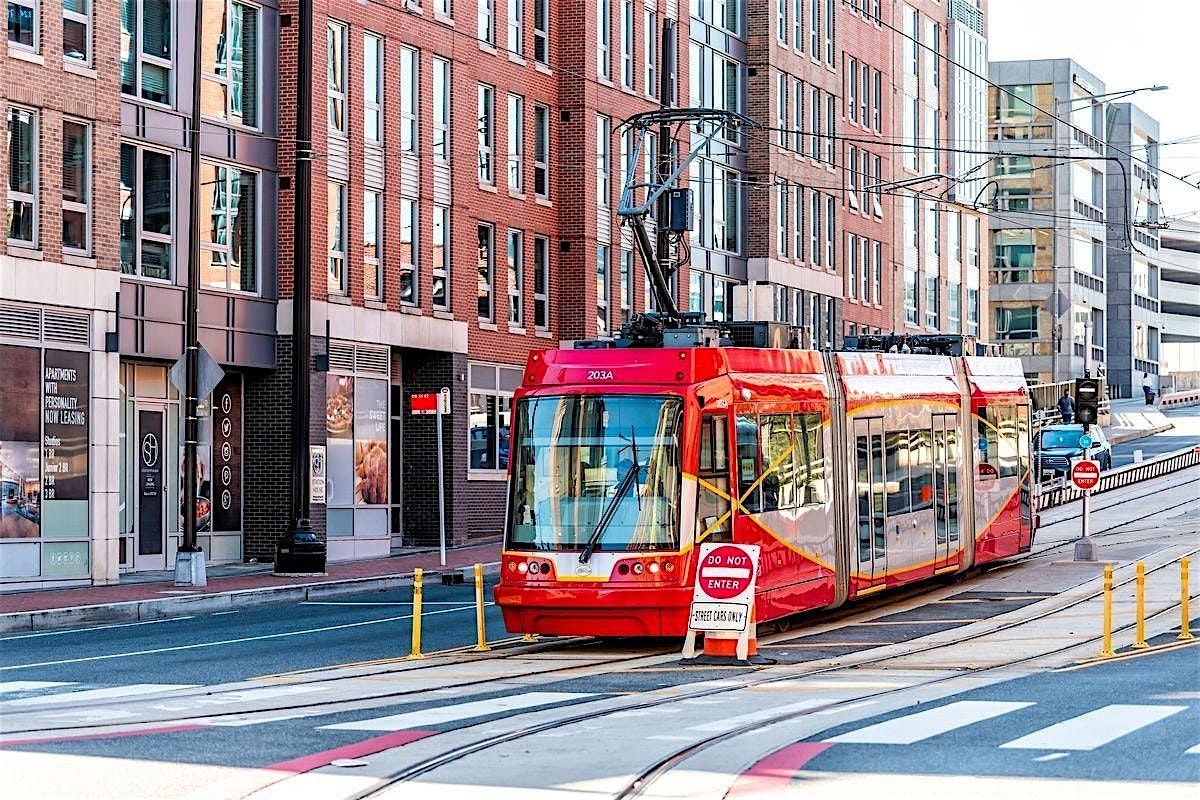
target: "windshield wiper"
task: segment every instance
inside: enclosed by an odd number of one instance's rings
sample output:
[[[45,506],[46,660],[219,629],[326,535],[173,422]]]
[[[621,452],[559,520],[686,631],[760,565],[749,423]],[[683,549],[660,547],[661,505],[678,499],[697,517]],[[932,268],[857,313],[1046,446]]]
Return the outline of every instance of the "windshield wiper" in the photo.
[[[613,496],[607,504],[601,517],[580,554],[578,561],[582,564],[587,563],[598,545],[600,539],[615,515],[621,501],[631,488],[636,485],[640,476],[640,467],[636,459],[636,439],[632,444],[634,458],[634,463],[627,471],[615,488]],[[640,492],[638,498],[640,509]]]

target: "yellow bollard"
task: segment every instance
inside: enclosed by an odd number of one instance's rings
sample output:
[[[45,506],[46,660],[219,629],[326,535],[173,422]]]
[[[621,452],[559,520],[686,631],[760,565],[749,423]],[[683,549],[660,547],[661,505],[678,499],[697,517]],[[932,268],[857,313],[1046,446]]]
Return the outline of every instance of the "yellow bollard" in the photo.
[[[492,650],[486,643],[486,632],[485,619],[483,565],[480,563],[476,563],[474,569],[477,619],[477,643],[473,650],[475,652],[484,652]]]
[[[521,643],[535,643],[539,641],[538,637],[534,634],[526,633],[522,636]]]
[[[411,652],[406,658],[410,660],[424,658],[421,649],[422,598],[423,592],[423,571],[420,567],[414,570],[413,587],[412,638]]]
[[[1145,565],[1141,562],[1136,563],[1136,639],[1132,646],[1136,649],[1144,649],[1150,647],[1145,640],[1144,598],[1145,592]]]
[[[1104,599],[1103,628],[1103,645],[1099,656],[1103,658],[1116,656],[1112,646],[1112,605],[1113,571],[1112,565],[1106,565],[1104,572],[1104,583],[1103,587]]]
[[[1177,638],[1180,640],[1189,640],[1193,638],[1190,632],[1189,595],[1189,559],[1185,557],[1181,559],[1180,565],[1181,569],[1181,632]]]

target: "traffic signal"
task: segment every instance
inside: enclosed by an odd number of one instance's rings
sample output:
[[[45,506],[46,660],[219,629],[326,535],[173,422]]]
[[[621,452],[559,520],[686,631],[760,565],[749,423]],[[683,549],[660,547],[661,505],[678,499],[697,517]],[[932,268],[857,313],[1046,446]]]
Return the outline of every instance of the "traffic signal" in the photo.
[[[1075,383],[1074,403],[1075,407],[1075,419],[1084,426],[1085,431],[1092,424],[1097,423],[1101,389],[1101,381],[1096,378],[1076,378]]]

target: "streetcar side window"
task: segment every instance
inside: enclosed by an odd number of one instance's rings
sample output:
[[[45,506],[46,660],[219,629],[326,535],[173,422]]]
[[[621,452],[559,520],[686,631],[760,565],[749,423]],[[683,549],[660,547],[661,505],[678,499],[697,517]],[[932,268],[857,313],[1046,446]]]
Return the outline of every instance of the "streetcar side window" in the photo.
[[[787,414],[764,415],[759,418],[760,438],[762,453],[761,464],[764,475],[761,485],[762,511],[796,508],[795,491],[795,476],[796,468],[795,447],[792,440],[791,416]]]
[[[822,418],[820,414],[797,414],[794,426],[796,440],[796,445],[801,466],[797,471],[799,500],[802,505],[821,505],[825,503],[825,463]]]
[[[728,471],[727,417],[711,414],[702,417],[701,428],[701,441],[699,465],[698,469],[703,476],[710,476],[716,473],[724,473]]]
[[[761,497],[761,487],[755,485],[759,477],[759,440],[757,420],[754,415],[737,415],[736,420],[736,432],[739,492],[741,496],[741,504],[748,513],[757,513],[762,510]]]
[[[980,440],[987,440],[987,451],[982,454],[982,461],[993,464],[997,469],[999,477],[1014,477],[1020,474],[1021,448],[1019,442],[1021,435],[1018,429],[1016,405],[992,405],[981,410],[979,426]]]
[[[932,446],[932,431],[926,428],[910,431],[909,438],[911,465],[910,469],[911,479],[911,510],[915,511],[933,508],[933,469]]]
[[[728,417],[723,414],[706,414],[701,418],[698,475],[700,479],[697,500],[697,510],[694,534],[696,541],[727,542],[732,540],[732,526],[730,510],[730,482],[728,452]]]
[[[908,431],[890,431],[885,434],[886,454],[885,467],[886,477],[887,511],[889,516],[907,513],[911,507],[909,493],[910,489]]]

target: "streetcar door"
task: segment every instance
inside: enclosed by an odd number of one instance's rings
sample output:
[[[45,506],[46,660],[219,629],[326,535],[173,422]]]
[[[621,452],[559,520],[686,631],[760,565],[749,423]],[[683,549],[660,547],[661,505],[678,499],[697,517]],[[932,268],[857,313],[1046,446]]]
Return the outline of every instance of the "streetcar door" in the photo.
[[[1018,488],[1020,507],[1020,522],[1019,549],[1025,549],[1031,546],[1033,533],[1032,488],[1032,481],[1030,477],[1031,460],[1030,455],[1030,431],[1029,416],[1030,410],[1027,405],[1016,406],[1017,419],[1018,479]]]
[[[946,565],[959,548],[960,536],[957,477],[958,461],[958,449],[957,414],[936,414],[932,416],[933,432],[933,442],[935,509],[935,569]]]
[[[701,416],[699,452],[697,474],[697,509],[694,532],[696,544],[702,541],[721,542],[731,542],[733,526],[730,510],[730,470],[728,445],[729,419],[726,413],[708,413]]]
[[[857,574],[860,579],[872,584],[882,580],[886,573],[886,483],[884,479],[884,443],[882,418],[857,419],[854,426],[855,472],[855,484],[857,508]]]

